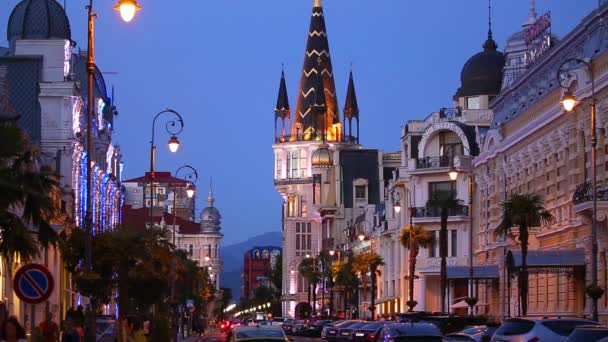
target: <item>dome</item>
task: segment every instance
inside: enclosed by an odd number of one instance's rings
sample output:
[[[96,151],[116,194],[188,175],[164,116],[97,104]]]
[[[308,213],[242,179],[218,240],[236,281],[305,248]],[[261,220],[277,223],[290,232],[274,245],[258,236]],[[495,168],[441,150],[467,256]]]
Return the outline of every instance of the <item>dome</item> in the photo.
[[[333,161],[333,152],[326,146],[321,146],[312,153],[311,159],[312,167],[321,168],[326,168],[334,166]]]
[[[201,221],[215,223],[220,222],[221,218],[221,215],[218,209],[214,207],[207,207],[202,210],[200,215]]]
[[[480,95],[495,95],[499,93],[501,88],[505,59],[503,53],[497,51],[497,46],[493,39],[489,35],[488,39],[483,46],[484,50],[472,56],[464,65],[461,72],[461,87],[456,91],[455,98]]]
[[[71,31],[68,18],[62,6],[55,0],[23,0],[16,5],[11,14],[8,22],[7,33],[7,39],[12,45],[16,39],[48,39],[50,38],[71,40]]]
[[[214,205],[214,198],[212,190],[210,190],[208,198],[208,206],[204,208],[201,212],[200,216],[201,222],[201,231],[205,233],[218,233],[221,229],[221,215],[218,209]]]

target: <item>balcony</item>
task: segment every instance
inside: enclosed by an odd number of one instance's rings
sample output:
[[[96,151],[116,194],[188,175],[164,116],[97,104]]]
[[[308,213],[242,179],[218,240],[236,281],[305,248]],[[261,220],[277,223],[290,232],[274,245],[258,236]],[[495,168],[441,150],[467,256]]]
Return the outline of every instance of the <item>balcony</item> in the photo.
[[[593,205],[592,198],[593,192],[590,180],[586,181],[578,186],[573,196],[574,207],[576,212],[589,220],[592,218]],[[597,182],[595,191],[596,195],[598,214],[598,218],[600,220],[608,215],[608,184],[605,182]]]
[[[284,143],[302,142],[311,141],[317,141],[321,142],[323,140],[321,135],[315,136],[298,134],[296,135],[286,135],[275,137],[275,143],[279,144]],[[358,144],[358,137],[350,135],[343,135],[339,141],[345,143]],[[327,142],[335,142],[335,140],[327,137]]]
[[[413,218],[436,218],[440,217],[441,212],[441,208],[425,207],[417,207],[413,209]],[[448,216],[468,216],[468,206],[459,206],[458,208],[448,209]]]
[[[303,177],[301,178],[291,178],[275,179],[274,181],[274,185],[277,186],[287,185],[300,184],[312,184],[313,182],[313,177]]]
[[[424,169],[441,168],[445,168],[453,166],[453,158],[450,156],[439,156],[437,157],[425,157],[420,159],[416,159],[416,169]]]
[[[418,258],[416,267],[419,270],[438,269],[441,264],[441,258],[437,257],[426,257],[422,258]],[[464,266],[468,265],[468,257],[447,257],[446,260],[447,266]]]

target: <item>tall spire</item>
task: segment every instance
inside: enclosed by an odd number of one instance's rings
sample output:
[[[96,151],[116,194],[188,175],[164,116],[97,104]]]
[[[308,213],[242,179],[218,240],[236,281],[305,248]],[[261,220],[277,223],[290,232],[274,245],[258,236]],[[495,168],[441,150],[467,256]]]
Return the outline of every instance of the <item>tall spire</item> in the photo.
[[[347,119],[352,120],[352,118],[359,119],[359,111],[354,82],[352,69],[351,68],[349,79],[347,90],[346,100],[345,101],[344,114]]]
[[[214,205],[214,200],[212,184],[212,177],[210,177],[210,188],[208,198],[208,207],[213,207]]]
[[[483,46],[484,50],[489,51],[487,50],[491,50],[496,51],[498,47],[496,43],[493,39],[491,24],[492,25],[491,17],[492,19],[491,12],[491,0],[488,0],[488,37],[486,41]]]
[[[530,0],[530,8],[529,15],[528,19],[524,25],[525,26],[533,24],[537,20],[537,16],[536,9],[535,0]]]
[[[328,40],[322,5],[320,0],[314,0],[309,32],[299,89],[292,130],[292,137],[304,140],[320,139],[325,135],[329,141],[339,141],[339,130],[334,130],[334,125],[340,124],[339,112],[335,90],[335,84]],[[318,82],[317,76],[321,79],[323,84],[326,109],[325,121],[321,123],[315,120],[312,108],[315,103],[317,96],[314,92],[315,87]],[[325,130],[325,133],[319,134],[319,130]]]
[[[285,78],[284,71],[282,67],[278,96],[277,103],[275,109],[275,116],[282,118],[290,118],[290,108],[289,104]]]

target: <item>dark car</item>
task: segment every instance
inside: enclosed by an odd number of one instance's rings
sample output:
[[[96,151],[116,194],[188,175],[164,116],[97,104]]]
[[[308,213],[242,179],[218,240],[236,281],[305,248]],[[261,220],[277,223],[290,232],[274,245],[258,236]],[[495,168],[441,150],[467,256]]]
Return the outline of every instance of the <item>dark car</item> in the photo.
[[[325,338],[328,341],[336,341],[336,340],[338,336],[338,331],[340,328],[347,327],[358,322],[359,321],[342,321],[332,326],[326,331]]]
[[[496,331],[491,340],[493,342],[514,342],[534,340],[543,341],[551,341],[560,342],[565,340],[574,330],[577,326],[586,325],[598,325],[597,322],[579,318],[547,318],[539,319],[517,318],[511,318],[506,320]]]
[[[333,329],[333,327],[343,323],[347,321],[345,320],[338,320],[340,321],[335,321],[327,324],[322,328],[321,335],[321,339],[327,339],[327,335],[329,330]],[[336,331],[334,331],[333,335],[335,336]]]
[[[353,331],[353,341],[358,342],[372,342],[374,341],[378,331],[388,322],[368,322]]]
[[[497,329],[500,327],[500,323],[489,323],[486,325],[486,329],[480,339],[480,342],[490,342]]]
[[[332,323],[332,321],[330,320],[319,320],[315,321],[311,321],[307,324],[307,328],[305,334],[306,336],[313,337],[320,337],[324,327]]]
[[[430,323],[436,326],[440,329],[443,334],[448,334],[460,331],[469,326],[485,325],[487,322],[487,317],[479,316],[465,316],[443,315],[429,315],[427,316],[422,316],[418,322],[423,323]]]
[[[389,341],[389,340],[397,342],[443,342],[443,335],[437,326],[429,323],[393,323],[384,325],[379,331],[375,341]]]
[[[289,319],[283,322],[282,326],[281,326],[285,333],[287,334],[291,334],[293,325],[295,322],[295,320]]]
[[[608,338],[608,327],[604,326],[588,325],[581,325],[576,327],[570,335],[566,338],[565,342],[586,342],[597,341],[604,338]]]
[[[351,324],[339,326],[336,340],[345,342],[347,341],[351,341],[353,338],[354,331],[359,328],[368,323],[368,322],[355,321]]]
[[[396,317],[396,323],[407,323],[418,322],[422,317],[431,315],[432,314],[428,312],[419,311],[415,312],[409,312],[398,314]]]

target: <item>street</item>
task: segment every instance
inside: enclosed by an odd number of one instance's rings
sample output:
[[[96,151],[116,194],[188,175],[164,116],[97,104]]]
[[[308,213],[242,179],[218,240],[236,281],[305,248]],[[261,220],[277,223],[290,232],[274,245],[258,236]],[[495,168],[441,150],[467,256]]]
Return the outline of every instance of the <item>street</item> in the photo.
[[[194,337],[184,341],[191,342],[224,342],[226,339],[226,334],[222,333],[218,331],[214,331],[204,335],[206,336],[198,337]],[[322,340],[319,338],[313,338],[289,335],[288,338],[294,342],[319,342]]]

